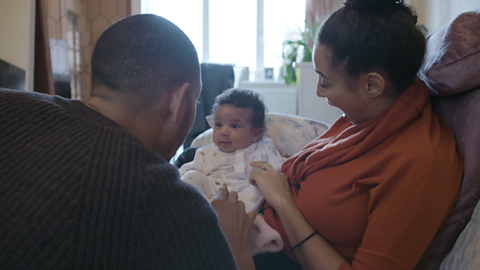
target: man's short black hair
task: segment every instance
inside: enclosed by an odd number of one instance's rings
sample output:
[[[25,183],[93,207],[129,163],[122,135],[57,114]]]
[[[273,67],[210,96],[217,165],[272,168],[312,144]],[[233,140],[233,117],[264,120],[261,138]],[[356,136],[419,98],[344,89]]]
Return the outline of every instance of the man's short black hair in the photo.
[[[253,113],[252,114],[251,123],[253,127],[258,128],[263,128],[266,132],[265,118],[266,112],[266,108],[264,102],[259,94],[252,90],[232,88],[226,90],[221,94],[216,97],[215,102],[212,107],[212,111],[211,115],[214,116],[217,110],[220,105],[229,105],[234,106],[240,108],[251,108]]]
[[[127,17],[110,26],[100,37],[97,42],[92,57],[92,86],[104,86],[126,97],[135,105],[144,106],[158,100],[164,89],[172,84],[193,83],[200,75],[198,56],[193,44],[183,31],[170,21],[162,17],[151,14],[142,14]]]

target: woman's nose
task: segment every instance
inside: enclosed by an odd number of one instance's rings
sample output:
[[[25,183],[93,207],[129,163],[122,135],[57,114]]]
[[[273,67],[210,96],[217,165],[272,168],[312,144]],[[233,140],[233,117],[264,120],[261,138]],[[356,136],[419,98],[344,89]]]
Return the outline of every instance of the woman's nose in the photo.
[[[317,83],[317,87],[316,92],[317,96],[320,97],[325,98],[326,96],[325,90],[321,85],[321,80],[319,79]]]
[[[318,97],[325,98],[326,96],[326,94],[324,90],[322,89],[317,89],[317,93],[316,93]]]
[[[319,85],[318,84],[316,93],[318,97],[320,97],[325,98],[326,96],[325,90]]]

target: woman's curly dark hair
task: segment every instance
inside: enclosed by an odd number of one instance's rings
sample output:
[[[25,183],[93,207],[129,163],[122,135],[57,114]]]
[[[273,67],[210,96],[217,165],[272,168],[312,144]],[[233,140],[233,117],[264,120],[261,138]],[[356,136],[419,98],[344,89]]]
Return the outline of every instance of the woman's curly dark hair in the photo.
[[[316,43],[326,46],[332,53],[332,65],[344,64],[345,73],[352,78],[357,78],[360,74],[370,72],[375,70],[383,72],[392,82],[397,94],[401,94],[406,88],[413,84],[417,73],[423,61],[425,50],[425,37],[416,27],[417,17],[412,9],[400,0],[347,0],[343,7],[332,14],[323,25],[318,33]]]

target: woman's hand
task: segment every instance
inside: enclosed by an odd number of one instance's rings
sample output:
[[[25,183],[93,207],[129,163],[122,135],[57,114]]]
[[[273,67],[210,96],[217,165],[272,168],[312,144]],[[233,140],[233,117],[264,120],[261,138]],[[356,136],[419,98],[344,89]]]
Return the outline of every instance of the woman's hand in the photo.
[[[232,250],[237,265],[241,270],[248,269],[255,269],[252,256],[248,250],[248,246],[250,238],[250,234],[255,216],[255,212],[253,212],[246,214],[244,203],[238,200],[238,195],[235,191],[229,192],[225,183],[222,183],[216,197],[214,199],[211,204],[219,216],[219,224]]]
[[[265,199],[273,208],[281,207],[283,205],[294,202],[290,186],[286,175],[278,172],[269,164],[265,162],[253,162],[249,164],[253,167],[253,169],[249,178],[249,182],[254,185],[257,185]]]
[[[259,188],[266,201],[273,207],[280,220],[286,236],[288,240],[292,245],[296,245],[300,243],[316,230],[309,224],[296,204],[292,195],[291,188],[286,175],[279,173],[275,170],[267,162],[252,162],[253,169],[249,179],[251,184],[256,184]],[[324,239],[318,235],[314,235],[313,237],[294,250],[295,254],[303,269],[338,269],[340,265],[346,262],[344,258]]]

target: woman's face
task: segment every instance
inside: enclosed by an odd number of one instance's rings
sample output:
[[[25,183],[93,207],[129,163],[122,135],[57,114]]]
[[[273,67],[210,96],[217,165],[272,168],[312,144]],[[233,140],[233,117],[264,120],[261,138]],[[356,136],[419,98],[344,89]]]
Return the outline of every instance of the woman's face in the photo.
[[[319,77],[317,85],[317,95],[320,97],[326,98],[329,104],[342,110],[345,114],[345,118],[355,124],[363,121],[364,110],[365,106],[365,98],[363,94],[362,87],[363,87],[357,80],[353,80],[346,75],[341,64],[334,68],[331,64],[331,51],[326,47],[320,44],[314,48],[314,67]]]

